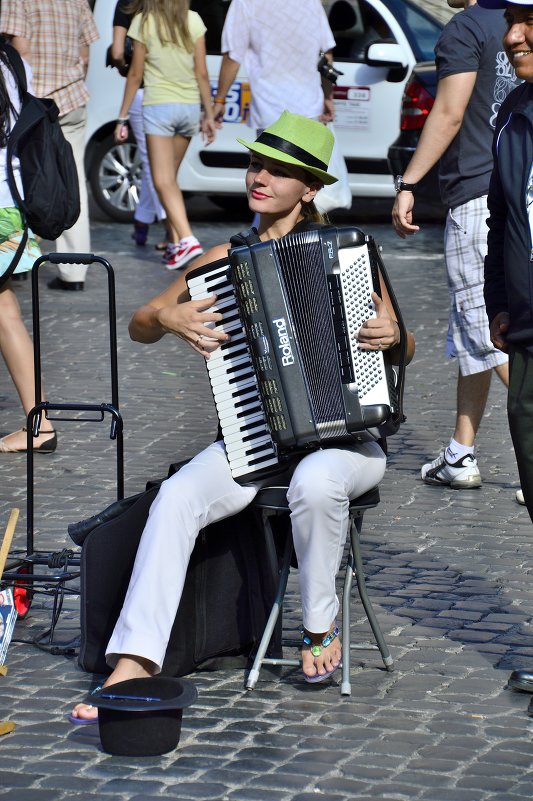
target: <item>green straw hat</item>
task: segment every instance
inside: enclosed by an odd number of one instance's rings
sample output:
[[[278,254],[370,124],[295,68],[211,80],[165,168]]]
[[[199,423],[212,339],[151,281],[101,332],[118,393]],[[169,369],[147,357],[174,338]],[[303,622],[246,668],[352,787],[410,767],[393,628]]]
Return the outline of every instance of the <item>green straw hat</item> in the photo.
[[[277,121],[265,129],[260,135],[255,142],[247,142],[239,138],[236,140],[253,152],[269,157],[278,161],[294,165],[304,169],[316,177],[324,184],[332,184],[338,180],[335,176],[328,174],[327,170],[334,143],[334,137],[328,127],[319,122],[299,115],[284,111]]]

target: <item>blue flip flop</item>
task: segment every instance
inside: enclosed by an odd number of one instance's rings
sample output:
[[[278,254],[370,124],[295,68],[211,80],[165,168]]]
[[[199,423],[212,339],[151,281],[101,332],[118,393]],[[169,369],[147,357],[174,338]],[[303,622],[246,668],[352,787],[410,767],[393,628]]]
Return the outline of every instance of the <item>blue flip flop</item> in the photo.
[[[90,719],[86,719],[75,716],[71,712],[68,716],[69,722],[74,725],[89,725],[98,723],[98,718]],[[90,695],[97,693],[102,690],[102,686],[98,686],[91,691]],[[85,702],[81,702],[86,704],[87,707],[91,707],[91,704],[86,702],[91,698],[87,698]]]
[[[68,716],[69,722],[74,725],[89,725],[98,723],[98,717],[94,719],[87,719],[76,717],[71,712]]]
[[[334,668],[330,671],[322,675],[318,674],[318,673],[314,676],[308,676],[304,674],[305,681],[308,683],[318,683],[324,681],[332,676],[336,671],[340,665]]]

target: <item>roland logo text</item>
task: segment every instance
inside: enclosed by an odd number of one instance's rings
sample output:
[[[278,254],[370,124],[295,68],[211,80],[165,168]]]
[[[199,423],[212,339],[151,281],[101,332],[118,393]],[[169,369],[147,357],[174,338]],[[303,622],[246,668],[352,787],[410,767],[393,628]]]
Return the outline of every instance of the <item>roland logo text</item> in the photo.
[[[279,318],[272,321],[276,329],[278,338],[278,347],[281,351],[282,357],[281,361],[283,367],[289,366],[294,364],[294,358],[287,331],[287,327],[285,318]]]

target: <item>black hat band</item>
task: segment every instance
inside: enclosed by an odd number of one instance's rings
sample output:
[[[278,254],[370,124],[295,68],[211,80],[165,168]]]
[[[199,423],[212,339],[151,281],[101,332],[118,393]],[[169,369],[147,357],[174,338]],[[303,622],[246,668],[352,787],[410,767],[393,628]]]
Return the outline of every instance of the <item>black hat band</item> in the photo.
[[[307,166],[317,168],[327,172],[327,164],[291,142],[285,139],[264,131],[255,142],[269,146],[286,154],[305,164]]]

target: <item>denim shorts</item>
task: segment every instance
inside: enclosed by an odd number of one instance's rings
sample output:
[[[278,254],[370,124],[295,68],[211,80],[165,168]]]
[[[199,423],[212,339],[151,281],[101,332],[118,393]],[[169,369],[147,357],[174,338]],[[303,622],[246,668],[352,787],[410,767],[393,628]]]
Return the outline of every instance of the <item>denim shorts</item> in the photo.
[[[200,114],[200,104],[168,103],[143,106],[143,117],[145,134],[171,137],[179,135],[189,138],[196,134],[199,130]]]

